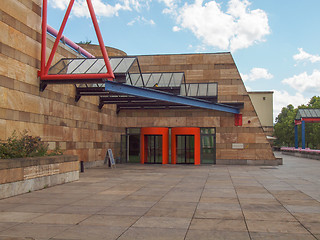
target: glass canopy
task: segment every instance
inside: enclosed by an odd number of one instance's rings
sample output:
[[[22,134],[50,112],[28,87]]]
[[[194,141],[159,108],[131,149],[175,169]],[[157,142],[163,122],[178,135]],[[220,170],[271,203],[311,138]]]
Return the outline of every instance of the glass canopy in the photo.
[[[183,72],[167,72],[145,73],[141,73],[138,58],[134,57],[111,57],[109,60],[115,76],[114,82],[144,89],[150,89],[184,97],[188,97],[200,99],[213,103],[217,103],[218,87],[217,83],[185,83],[185,76]],[[177,103],[155,100],[145,97],[132,96],[121,93],[112,92],[105,89],[105,79],[100,79],[100,81],[92,82],[79,81],[75,80],[73,82],[76,88],[76,95],[75,100],[78,101],[81,96],[99,96],[100,100],[100,108],[105,104],[117,104],[118,108],[164,108],[189,107]],[[57,75],[68,74],[72,75],[81,74],[93,74],[106,73],[107,71],[103,58],[89,59],[91,58],[63,58],[49,69],[49,75]]]
[[[97,58],[93,59],[87,58],[63,58],[53,66],[50,69],[48,73],[50,75],[73,74],[92,74],[107,73],[107,71],[104,60],[103,58]],[[139,73],[140,71],[136,57],[115,57],[109,59],[111,67],[116,78],[117,82],[125,82],[126,76],[129,72],[134,73]]]

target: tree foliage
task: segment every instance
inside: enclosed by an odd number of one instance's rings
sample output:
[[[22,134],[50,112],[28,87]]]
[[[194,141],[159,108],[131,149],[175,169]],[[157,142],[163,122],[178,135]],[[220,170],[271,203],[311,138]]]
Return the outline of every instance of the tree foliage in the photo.
[[[315,108],[320,109],[320,96],[313,96],[307,105],[301,105],[296,108],[291,104],[286,107],[282,108],[281,112],[276,118],[276,123],[274,127],[274,135],[277,139],[275,141],[275,145],[280,146],[287,146],[294,147],[294,120],[297,113],[298,109]],[[320,123],[306,123],[305,135],[306,137],[306,146],[312,148],[316,149],[320,149]],[[299,141],[301,144],[301,134],[299,134]],[[301,133],[301,126],[299,126],[299,133]]]

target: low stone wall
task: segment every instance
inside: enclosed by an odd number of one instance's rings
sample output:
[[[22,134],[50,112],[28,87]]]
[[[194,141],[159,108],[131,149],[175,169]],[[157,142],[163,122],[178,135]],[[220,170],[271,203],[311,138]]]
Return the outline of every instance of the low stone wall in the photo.
[[[17,159],[0,159],[0,199],[9,197],[28,192],[41,189],[52,186],[74,181],[79,179],[79,164],[77,156],[65,155],[61,155],[57,156],[53,156]]]
[[[282,165],[283,163],[282,158],[275,158],[277,159],[265,160],[255,160],[237,159],[217,159],[216,162],[217,165],[245,165],[264,166],[273,166]]]
[[[320,160],[320,154],[315,152],[311,152],[295,151],[285,150],[281,150],[282,154],[287,155],[289,155],[303,158],[307,158],[311,159]]]

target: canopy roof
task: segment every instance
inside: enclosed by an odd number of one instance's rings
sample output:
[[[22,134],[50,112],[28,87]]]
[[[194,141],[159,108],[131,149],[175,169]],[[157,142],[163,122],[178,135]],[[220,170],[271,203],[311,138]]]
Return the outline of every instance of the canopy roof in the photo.
[[[295,120],[309,119],[312,118],[319,118],[320,121],[320,109],[298,109],[297,116],[296,114]]]
[[[188,108],[197,107],[235,113],[239,113],[239,105],[234,106],[230,105],[217,103],[218,91],[218,83],[186,83],[184,72],[157,72],[141,73],[138,58],[131,56],[113,57],[109,59],[115,79],[111,81],[96,76],[107,72],[106,66],[103,58],[63,58],[50,68],[48,74],[49,78],[41,81],[41,86],[44,89],[47,84],[74,84],[76,88],[76,93],[75,100],[78,101],[83,96],[99,96],[99,108],[102,108],[104,104],[117,104],[118,110],[122,109],[137,108]]]

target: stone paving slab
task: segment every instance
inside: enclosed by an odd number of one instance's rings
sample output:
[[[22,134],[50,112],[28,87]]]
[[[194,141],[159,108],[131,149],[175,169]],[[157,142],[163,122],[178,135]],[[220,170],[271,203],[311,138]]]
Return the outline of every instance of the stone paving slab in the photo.
[[[203,165],[199,166],[173,165],[154,165],[124,164],[112,169],[105,167],[84,170],[78,181],[0,200],[0,240],[45,239],[63,240],[70,239],[104,239],[117,240],[142,239],[169,240],[190,239],[200,240],[204,239],[251,240],[273,239],[280,240],[298,240],[320,239],[320,161],[284,155],[278,155],[284,159],[284,166],[225,166]]]

